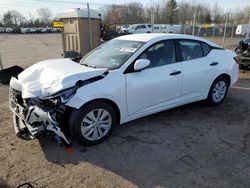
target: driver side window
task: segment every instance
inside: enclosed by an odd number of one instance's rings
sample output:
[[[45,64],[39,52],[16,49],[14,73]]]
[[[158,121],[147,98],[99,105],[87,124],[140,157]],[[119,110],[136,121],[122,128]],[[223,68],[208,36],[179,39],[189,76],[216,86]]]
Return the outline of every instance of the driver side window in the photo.
[[[167,40],[165,41],[159,42],[155,44],[147,49],[140,55],[138,59],[146,59],[150,60],[150,66],[148,67],[154,67],[168,64],[175,63],[176,61],[175,47],[174,44],[173,40]]]

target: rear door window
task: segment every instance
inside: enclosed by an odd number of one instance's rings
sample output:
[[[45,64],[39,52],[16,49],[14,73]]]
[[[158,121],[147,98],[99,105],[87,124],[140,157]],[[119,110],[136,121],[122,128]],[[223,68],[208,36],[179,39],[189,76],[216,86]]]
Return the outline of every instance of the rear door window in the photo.
[[[205,56],[209,53],[211,49],[209,45],[205,43],[202,42],[201,45],[202,43],[202,48],[204,56]]]
[[[203,52],[201,44],[199,41],[189,40],[179,40],[179,44],[181,51],[182,58],[185,62],[185,60],[190,60],[198,58],[203,57]]]

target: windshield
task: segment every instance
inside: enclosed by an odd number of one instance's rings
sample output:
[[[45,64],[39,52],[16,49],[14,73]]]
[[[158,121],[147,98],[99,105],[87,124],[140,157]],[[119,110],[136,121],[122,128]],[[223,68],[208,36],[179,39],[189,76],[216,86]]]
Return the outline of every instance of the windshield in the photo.
[[[123,40],[119,40],[115,39],[117,40],[112,40],[98,47],[86,55],[81,59],[80,64],[86,65],[87,66],[99,68],[99,67],[111,69],[116,69],[123,65],[130,56],[144,44],[144,42],[132,41]]]

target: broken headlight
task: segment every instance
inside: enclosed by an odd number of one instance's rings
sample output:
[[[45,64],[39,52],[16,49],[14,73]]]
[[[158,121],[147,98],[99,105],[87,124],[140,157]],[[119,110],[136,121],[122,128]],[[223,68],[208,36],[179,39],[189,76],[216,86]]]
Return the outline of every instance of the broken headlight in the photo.
[[[60,102],[65,103],[66,103],[73,97],[77,90],[77,87],[75,86],[73,87],[71,87],[60,91],[54,94],[49,96],[49,97],[46,98],[48,99],[60,99]]]

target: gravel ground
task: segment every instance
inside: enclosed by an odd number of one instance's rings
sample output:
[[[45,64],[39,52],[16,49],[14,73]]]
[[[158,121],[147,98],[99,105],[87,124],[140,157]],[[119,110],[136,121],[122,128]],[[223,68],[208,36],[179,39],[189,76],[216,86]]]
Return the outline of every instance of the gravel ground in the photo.
[[[12,187],[25,182],[29,182],[35,187],[165,187],[250,187],[250,181],[249,177],[250,169],[250,72],[242,72],[239,80],[235,86],[231,88],[226,99],[221,105],[214,107],[209,107],[203,101],[166,111],[130,122],[122,126],[118,126],[110,138],[102,144],[91,147],[84,147],[74,143],[72,152],[67,152],[63,147],[59,147],[53,139],[45,138],[39,140],[25,141],[15,137],[12,121],[12,117],[8,105],[8,86],[0,86],[0,187]],[[61,47],[58,40],[51,36],[47,36],[46,40],[40,39],[39,44],[35,43],[39,37],[22,35],[18,40],[27,40],[32,45],[22,50],[12,43],[13,51],[30,55],[14,60],[5,60],[6,64],[10,65],[14,62],[21,59],[22,66],[26,67],[30,65],[32,61],[60,56]],[[5,39],[6,49],[3,47],[0,35],[0,54],[8,54],[9,42]],[[47,43],[52,42],[50,52],[43,54],[47,48],[42,45]],[[16,41],[18,36],[9,37],[10,41]],[[35,57],[29,50],[37,50]],[[15,43],[21,45],[22,41]]]

